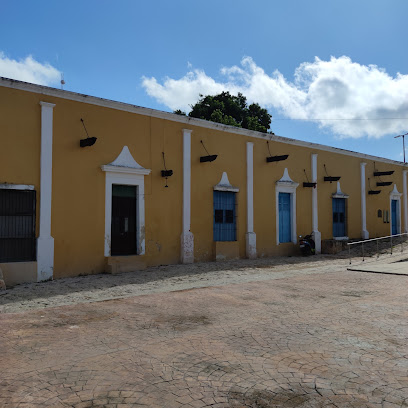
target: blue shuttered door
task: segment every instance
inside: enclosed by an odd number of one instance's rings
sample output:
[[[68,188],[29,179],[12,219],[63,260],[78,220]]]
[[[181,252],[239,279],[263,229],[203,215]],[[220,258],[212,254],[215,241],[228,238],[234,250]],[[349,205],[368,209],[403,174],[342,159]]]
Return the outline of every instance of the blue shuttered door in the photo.
[[[398,234],[398,226],[397,219],[398,207],[397,209],[398,204],[397,200],[391,200],[391,213],[392,231],[392,235]]]
[[[291,197],[290,193],[279,193],[279,243],[291,242],[291,201]]]
[[[333,237],[346,237],[346,222],[345,203],[345,199],[341,198],[333,198],[332,202],[333,214]]]
[[[213,229],[214,237],[214,241],[236,241],[236,228],[235,205],[235,193],[231,192],[214,191],[214,219]]]

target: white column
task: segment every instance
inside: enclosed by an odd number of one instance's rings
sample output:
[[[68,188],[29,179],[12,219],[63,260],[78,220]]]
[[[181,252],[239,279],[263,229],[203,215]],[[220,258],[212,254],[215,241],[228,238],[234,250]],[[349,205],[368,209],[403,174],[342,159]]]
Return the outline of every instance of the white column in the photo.
[[[191,134],[192,130],[187,129],[183,129],[183,210],[182,223],[181,246],[181,262],[184,264],[194,262],[194,237],[190,230],[191,216]]]
[[[360,163],[361,186],[361,233],[362,239],[368,239],[369,237],[369,232],[367,231],[366,220],[366,184],[365,169],[366,163],[362,162],[364,163]]]
[[[256,252],[256,235],[254,231],[254,216],[253,193],[253,142],[247,142],[247,149],[246,153],[247,165],[247,222],[246,245],[246,254],[249,259],[255,259],[257,255]]]
[[[315,249],[316,253],[321,253],[321,234],[318,229],[318,203],[317,184],[316,185],[312,190],[312,234],[315,244]],[[318,154],[311,154],[311,166],[312,182],[317,183],[317,158]]]
[[[44,102],[40,102],[41,108],[41,134],[40,187],[40,217],[39,236],[37,240],[37,281],[45,281],[53,278],[54,256],[54,240],[51,234],[51,213],[52,207],[51,203],[52,195],[52,153],[53,131],[53,109],[55,104]]]
[[[408,171],[407,170],[403,170],[403,203],[404,223],[404,232],[407,233],[408,231],[408,205],[407,198],[408,200],[407,193],[407,175]]]

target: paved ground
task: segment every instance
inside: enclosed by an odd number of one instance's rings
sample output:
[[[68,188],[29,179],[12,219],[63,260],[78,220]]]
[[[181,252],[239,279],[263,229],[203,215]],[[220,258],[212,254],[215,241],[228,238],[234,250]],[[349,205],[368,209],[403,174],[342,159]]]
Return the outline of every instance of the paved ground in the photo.
[[[387,264],[381,263],[379,264],[374,262],[364,265],[352,266],[348,268],[348,270],[355,271],[366,272],[387,274],[404,275],[408,276],[408,259],[403,258],[401,261]]]
[[[0,407],[89,407],[93,406],[200,407],[392,407],[408,406],[408,278],[404,276],[370,274],[348,271],[344,268],[339,272],[293,273],[286,277],[165,293],[158,293],[121,299],[5,314],[0,316]]]
[[[104,274],[81,276],[74,278],[59,279],[49,282],[24,284],[0,293],[0,313],[12,313],[35,309],[66,305],[132,297],[142,295],[189,289],[275,279],[327,271],[333,272],[343,270],[348,264],[347,253],[339,256],[321,255],[310,257],[283,257],[261,258],[254,260],[241,260],[222,262],[197,263],[186,265],[172,265],[153,267],[143,271],[113,275]],[[363,258],[353,258],[353,263],[361,263]]]

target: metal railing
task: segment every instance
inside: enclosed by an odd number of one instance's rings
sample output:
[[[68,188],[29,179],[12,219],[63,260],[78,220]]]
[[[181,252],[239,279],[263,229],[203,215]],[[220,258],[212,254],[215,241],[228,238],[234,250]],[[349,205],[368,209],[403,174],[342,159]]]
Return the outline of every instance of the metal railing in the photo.
[[[390,239],[390,255],[394,254],[393,253],[393,241],[395,246],[401,244],[401,255],[404,249],[404,244],[408,237],[408,233],[399,233],[401,234],[396,234],[388,236],[382,237],[363,240],[360,241],[347,243],[349,250],[349,264],[351,264],[351,247],[354,245],[361,244],[362,248],[362,261],[365,262],[365,257],[364,244],[371,242],[376,242],[376,259],[378,259],[380,255],[379,243],[381,240]],[[399,242],[396,242],[398,237],[400,237]],[[394,242],[393,240],[394,237]]]

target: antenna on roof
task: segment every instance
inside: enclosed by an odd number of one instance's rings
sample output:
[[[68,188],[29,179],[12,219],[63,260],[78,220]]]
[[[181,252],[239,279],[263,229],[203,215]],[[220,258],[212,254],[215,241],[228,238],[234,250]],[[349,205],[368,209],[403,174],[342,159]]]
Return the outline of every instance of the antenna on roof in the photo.
[[[65,89],[63,88],[65,84],[64,75],[65,74],[61,73],[61,82],[60,80],[61,85],[61,89]]]

